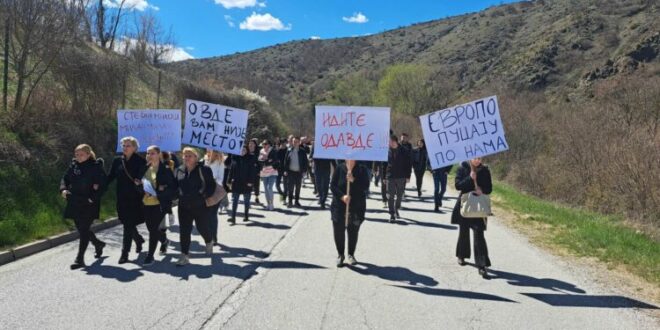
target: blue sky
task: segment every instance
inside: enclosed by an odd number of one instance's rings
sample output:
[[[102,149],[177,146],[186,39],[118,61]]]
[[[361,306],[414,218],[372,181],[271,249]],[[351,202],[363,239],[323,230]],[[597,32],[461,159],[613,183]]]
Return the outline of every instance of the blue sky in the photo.
[[[357,36],[376,33],[415,23],[482,10],[490,6],[514,1],[472,0],[412,0],[404,1],[380,0],[203,0],[129,0],[137,10],[152,10],[165,27],[172,26],[180,51],[180,56],[186,57],[186,53],[195,58],[211,57],[248,51],[293,40],[316,38],[324,39]],[[110,2],[119,0],[106,0]]]

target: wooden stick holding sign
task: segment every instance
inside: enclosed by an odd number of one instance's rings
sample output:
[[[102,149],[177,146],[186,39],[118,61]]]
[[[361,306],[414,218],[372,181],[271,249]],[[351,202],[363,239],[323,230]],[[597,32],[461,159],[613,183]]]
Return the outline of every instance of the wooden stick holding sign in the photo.
[[[355,160],[346,160],[345,162],[347,170],[347,174],[346,178],[347,182],[347,190],[346,195],[349,199],[346,201],[345,223],[346,227],[348,227],[349,223],[349,210],[351,197],[350,196],[350,190],[351,184],[354,180],[353,176],[352,171],[355,165]]]

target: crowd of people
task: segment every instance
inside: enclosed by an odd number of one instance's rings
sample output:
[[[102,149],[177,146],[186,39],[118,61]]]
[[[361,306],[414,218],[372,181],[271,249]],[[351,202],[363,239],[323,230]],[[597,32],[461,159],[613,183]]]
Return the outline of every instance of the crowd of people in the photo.
[[[387,161],[381,162],[323,159],[314,159],[314,141],[306,137],[291,136],[276,141],[251,139],[241,147],[240,155],[227,155],[211,149],[202,157],[196,149],[187,147],[179,154],[163,151],[157,146],[149,146],[144,156],[139,153],[139,141],[133,137],[121,138],[122,153],[113,160],[107,173],[102,159],[97,159],[91,147],[84,143],[74,149],[74,158],[61,180],[60,192],[67,201],[64,216],[73,220],[80,235],[79,249],[71,269],[86,267],[84,256],[90,241],[94,247],[94,258],[100,258],[106,245],[90,230],[93,220],[99,218],[101,198],[112,182],[116,182],[117,215],[123,227],[122,249],[118,264],[128,263],[132,247],[135,242],[135,253],[141,254],[145,241],[137,227],[144,222],[149,233],[147,254],[141,262],[145,266],[153,264],[157,247],[161,255],[166,255],[170,242],[167,236],[168,227],[174,223],[173,206],[177,205],[180,245],[180,255],[176,263],[179,267],[190,263],[189,256],[193,224],[205,243],[205,252],[210,255],[218,244],[218,216],[225,214],[230,226],[235,224],[240,202],[243,199],[243,222],[250,221],[251,199],[266,211],[278,210],[274,195],[279,195],[280,208],[301,208],[300,198],[301,188],[306,178],[311,182],[320,208],[325,210],[331,192],[330,213],[337,252],[337,266],[357,264],[355,255],[360,227],[365,218],[371,183],[381,187],[380,198],[389,212],[389,222],[393,223],[401,217],[400,212],[404,204],[406,187],[415,173],[417,198],[423,199],[422,187],[425,173],[431,169],[424,140],[418,140],[414,148],[409,141],[408,135],[404,133],[399,137],[391,133]],[[481,275],[486,276],[490,262],[484,234],[487,218],[463,218],[460,213],[461,201],[460,197],[454,206],[451,221],[460,227],[456,253],[459,265],[464,265],[471,254],[469,230],[473,229],[475,261]],[[492,188],[490,171],[478,158],[461,164],[456,174],[455,186],[461,193],[490,194]],[[432,170],[434,211],[440,213],[448,179],[452,166]],[[228,193],[217,202],[209,203],[210,197],[220,188]],[[261,186],[264,192],[264,204],[260,202]],[[346,237],[348,241],[348,255],[345,254]]]

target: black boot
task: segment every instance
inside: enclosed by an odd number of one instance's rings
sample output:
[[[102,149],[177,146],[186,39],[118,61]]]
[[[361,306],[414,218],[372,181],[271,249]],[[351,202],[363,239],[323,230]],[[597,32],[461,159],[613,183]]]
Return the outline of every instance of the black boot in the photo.
[[[249,220],[249,214],[246,210],[243,221],[246,222],[250,221]]]
[[[145,242],[144,238],[142,236],[138,236],[138,240],[136,242],[136,250],[135,250],[138,254],[142,252],[143,246],[143,245]]]
[[[73,264],[70,265],[70,269],[73,270],[79,269],[84,267],[87,265],[85,265],[83,257],[79,255],[75,260]]]
[[[128,262],[128,252],[122,252],[121,256],[118,262],[119,264],[123,264]]]
[[[96,244],[95,245],[95,253],[94,257],[97,259],[101,258],[103,254],[103,250],[106,245],[106,243],[100,241]]]

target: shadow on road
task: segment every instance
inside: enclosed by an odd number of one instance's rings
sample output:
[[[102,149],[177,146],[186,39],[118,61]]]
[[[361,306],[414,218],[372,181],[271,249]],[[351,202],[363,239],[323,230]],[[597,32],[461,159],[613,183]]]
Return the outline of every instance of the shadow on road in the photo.
[[[431,277],[416,273],[406,268],[402,267],[379,266],[368,263],[360,263],[356,266],[346,266],[350,269],[362,275],[369,275],[378,277],[385,280],[397,282],[406,282],[411,285],[421,284],[427,286],[435,286],[439,283]]]
[[[642,302],[634,299],[621,296],[612,296],[610,295],[604,296],[569,294],[548,294],[526,293],[521,293],[524,295],[540,301],[555,307],[581,307],[604,308],[633,308],[658,309],[658,307],[653,305]]]
[[[458,228],[455,226],[436,223],[419,221],[411,219],[405,218],[401,219],[397,219],[393,224],[397,225],[406,226],[412,225],[425,227],[445,229],[448,230],[455,230]],[[365,220],[372,222],[377,222],[387,224],[389,224],[389,220],[373,218],[366,217]]]
[[[437,296],[450,297],[469,299],[483,300],[504,302],[517,303],[518,302],[505,298],[495,295],[488,294],[476,292],[456,290],[445,289],[424,287],[415,287],[403,286],[395,285],[394,287],[401,288],[429,295]]]
[[[84,270],[88,275],[95,275],[100,276],[104,278],[110,279],[114,279],[120,282],[131,282],[144,275],[140,270],[136,269],[132,270],[128,270],[124,268],[116,266],[105,265],[103,264],[108,257],[101,257],[91,264],[87,266]]]
[[[502,279],[506,280],[508,284],[516,286],[533,287],[543,288],[554,291],[567,292],[583,294],[587,292],[573,284],[559,280],[550,278],[537,278],[525,275],[508,272],[497,270],[489,269],[489,273],[493,275],[492,279]],[[474,265],[470,263],[470,265]]]

